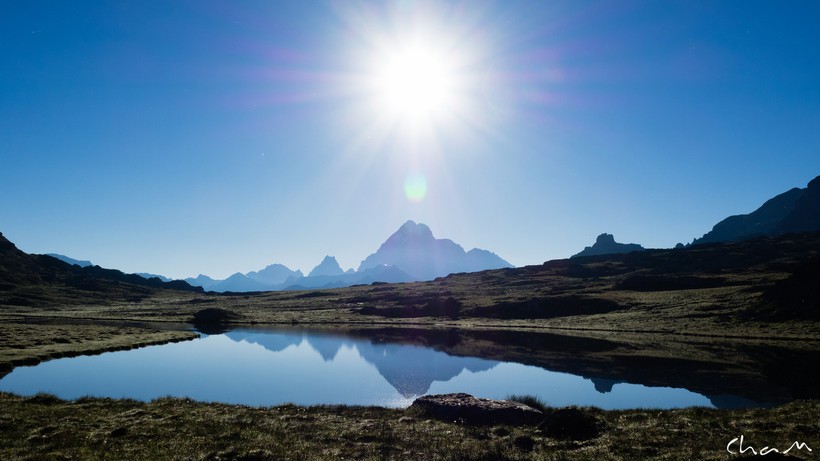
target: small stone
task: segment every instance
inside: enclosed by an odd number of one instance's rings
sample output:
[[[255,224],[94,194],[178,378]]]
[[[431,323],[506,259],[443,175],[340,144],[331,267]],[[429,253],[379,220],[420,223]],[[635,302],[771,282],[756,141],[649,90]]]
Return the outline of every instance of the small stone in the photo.
[[[535,440],[531,437],[526,435],[522,435],[515,438],[513,442],[513,445],[520,450],[526,452],[531,452],[535,445]]]

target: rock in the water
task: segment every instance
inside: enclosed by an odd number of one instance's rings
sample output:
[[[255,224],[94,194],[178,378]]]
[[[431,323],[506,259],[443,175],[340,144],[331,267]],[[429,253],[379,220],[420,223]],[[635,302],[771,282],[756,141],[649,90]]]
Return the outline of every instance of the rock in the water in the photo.
[[[415,400],[410,407],[411,410],[418,412],[425,416],[443,420],[462,422],[466,424],[477,425],[534,425],[542,421],[544,414],[540,411],[518,402],[480,398],[465,393],[422,396]]]
[[[539,427],[548,437],[567,440],[587,440],[595,437],[599,434],[597,418],[576,408],[566,408],[557,410],[546,416]]]

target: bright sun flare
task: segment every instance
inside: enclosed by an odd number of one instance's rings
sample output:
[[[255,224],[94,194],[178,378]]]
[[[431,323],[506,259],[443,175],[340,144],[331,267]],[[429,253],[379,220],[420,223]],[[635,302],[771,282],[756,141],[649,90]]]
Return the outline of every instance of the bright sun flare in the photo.
[[[394,50],[376,63],[372,85],[380,105],[392,116],[420,120],[443,117],[450,114],[455,108],[457,85],[456,73],[450,66],[448,57],[438,52],[434,47],[418,43]]]

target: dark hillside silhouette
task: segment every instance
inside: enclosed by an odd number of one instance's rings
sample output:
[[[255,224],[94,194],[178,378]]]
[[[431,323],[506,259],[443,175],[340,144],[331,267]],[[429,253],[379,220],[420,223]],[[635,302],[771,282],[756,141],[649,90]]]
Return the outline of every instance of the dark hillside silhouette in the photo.
[[[712,230],[700,238],[693,239],[692,245],[730,241],[737,241],[760,236],[772,236],[797,232],[808,232],[820,230],[820,175],[811,181],[805,189],[795,188],[771,198],[756,210],[748,214],[731,216],[717,223]]]
[[[193,287],[182,281],[164,282],[157,278],[147,278],[134,274],[126,274],[120,271],[93,266],[82,267],[67,263],[52,256],[28,254],[20,250],[0,233],[0,305],[33,306],[45,306],[57,304],[68,304],[106,302],[121,300],[138,301],[150,295],[157,289],[166,289],[199,292],[203,290],[198,287]]]

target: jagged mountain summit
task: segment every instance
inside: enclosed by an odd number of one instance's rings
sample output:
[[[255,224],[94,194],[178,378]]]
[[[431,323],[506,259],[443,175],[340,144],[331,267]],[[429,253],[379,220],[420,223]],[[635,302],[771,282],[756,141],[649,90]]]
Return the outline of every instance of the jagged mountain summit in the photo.
[[[164,282],[169,282],[174,280],[170,278],[159,274],[145,273],[135,273],[135,274],[147,279],[156,278]]]
[[[245,274],[248,278],[267,285],[277,285],[282,283],[291,278],[301,278],[305,275],[299,270],[293,271],[286,266],[281,264],[272,264],[261,270],[249,272]]]
[[[570,257],[573,258],[588,256],[612,254],[620,254],[629,253],[635,251],[641,251],[646,250],[641,245],[632,243],[626,244],[616,242],[612,234],[604,233],[598,236],[595,243],[591,246],[586,247],[580,252]]]
[[[509,267],[513,266],[495,254],[486,250],[474,249],[467,252],[459,245],[448,239],[436,239],[428,226],[410,220],[405,223],[381,245],[379,249],[361,262],[358,273],[379,266],[394,266],[404,272],[420,280],[429,280],[452,273],[471,272]]]
[[[760,236],[771,236],[794,232],[807,232],[820,230],[820,176],[813,179],[804,189],[794,188],[768,200],[752,213],[731,216],[717,223],[710,232],[706,233],[703,237],[694,239],[692,244],[699,244],[743,240]]]
[[[321,263],[308,273],[308,277],[323,276],[336,276],[344,274],[344,272],[337,261],[334,256],[325,256]]]

